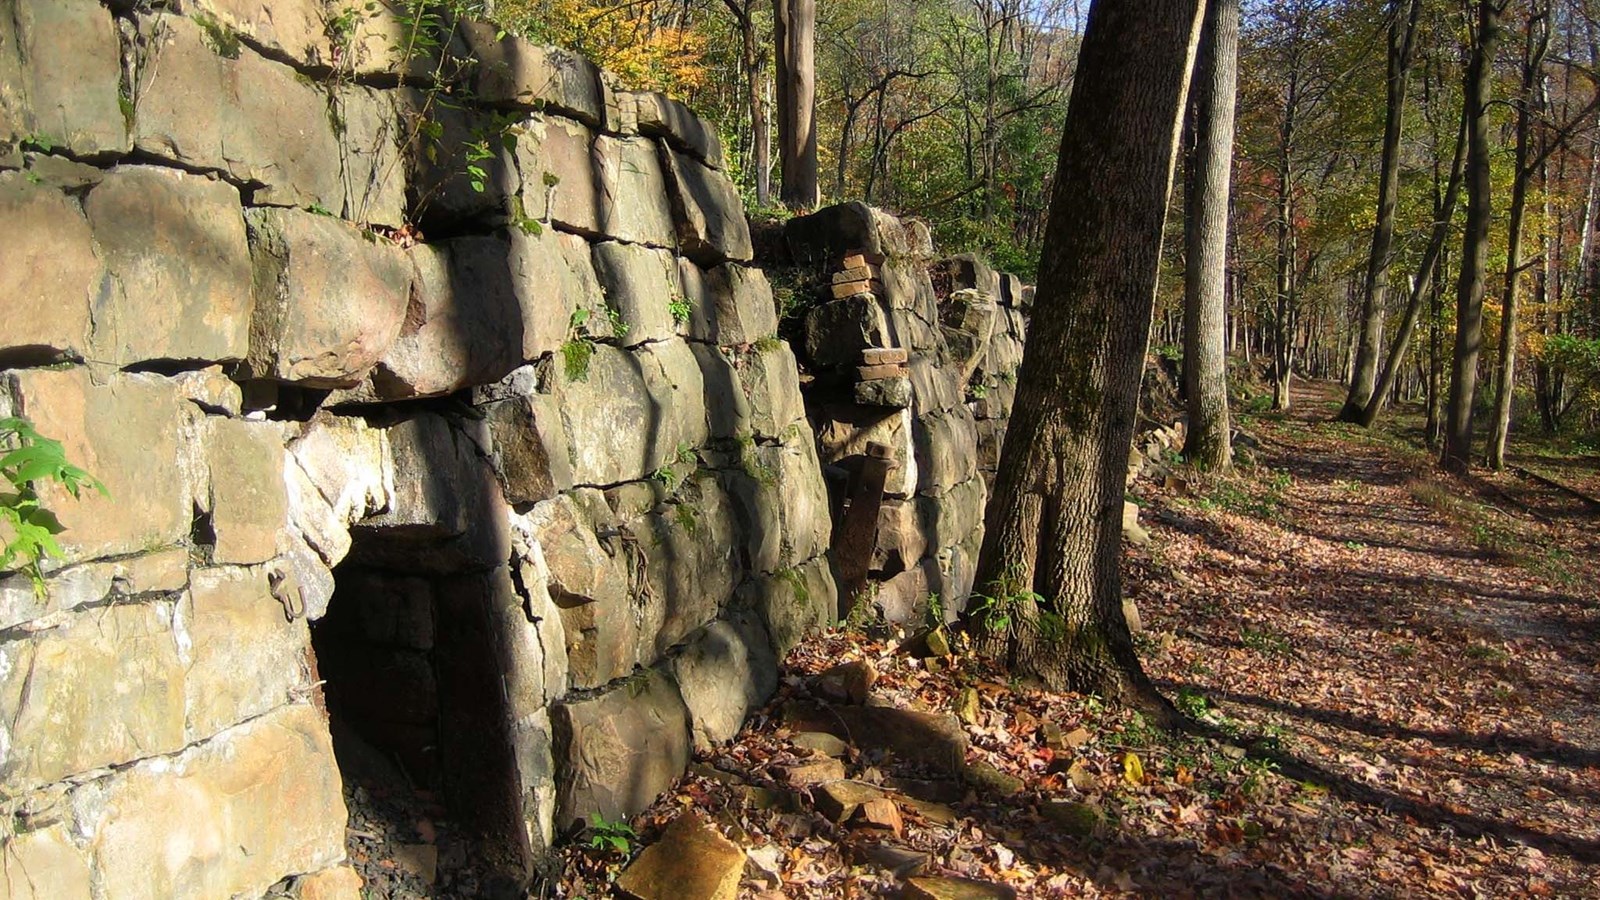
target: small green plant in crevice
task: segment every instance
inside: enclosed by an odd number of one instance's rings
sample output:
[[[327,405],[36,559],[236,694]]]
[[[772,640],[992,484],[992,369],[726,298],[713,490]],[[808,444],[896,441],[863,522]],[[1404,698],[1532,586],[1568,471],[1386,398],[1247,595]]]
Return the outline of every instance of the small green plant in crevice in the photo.
[[[569,381],[585,381],[588,375],[590,362],[594,352],[594,344],[585,327],[590,316],[590,310],[581,308],[574,311],[570,316],[568,338],[561,347],[564,374]]]
[[[1291,652],[1291,645],[1286,638],[1267,628],[1256,629],[1249,626],[1240,626],[1240,641],[1246,648],[1270,655],[1288,656]]]
[[[55,514],[43,505],[38,492],[48,484],[57,484],[78,500],[84,487],[109,496],[103,484],[84,470],[68,462],[62,444],[38,433],[29,422],[19,417],[0,418],[0,542],[0,571],[19,569],[28,574],[36,593],[42,597],[46,590],[39,562],[47,556],[58,558],[63,554],[55,538],[64,529]]]
[[[193,16],[193,20],[203,30],[205,43],[218,55],[228,59],[237,59],[241,56],[242,46],[239,34],[208,13],[198,12]]]
[[[777,572],[776,576],[789,586],[796,602],[803,606],[809,604],[811,595],[802,572],[797,568],[789,568]]]
[[[639,836],[626,821],[613,821],[606,819],[600,812],[593,812],[584,830],[588,837],[587,846],[592,849],[616,853],[625,856],[631,854]]]
[[[924,619],[925,625],[929,630],[944,627],[946,615],[944,604],[939,592],[932,592],[929,596],[924,611]]]

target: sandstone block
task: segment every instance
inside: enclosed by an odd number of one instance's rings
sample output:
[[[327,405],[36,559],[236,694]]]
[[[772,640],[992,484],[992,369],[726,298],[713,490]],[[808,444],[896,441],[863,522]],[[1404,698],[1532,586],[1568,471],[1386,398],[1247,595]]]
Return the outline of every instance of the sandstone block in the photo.
[[[604,234],[618,239],[655,246],[672,247],[675,243],[674,207],[669,204],[669,186],[654,142],[646,138],[622,138],[602,136],[595,140],[594,156],[599,180],[600,229]]]
[[[508,244],[494,237],[466,236],[441,244],[416,246],[407,251],[414,273],[406,314],[397,338],[388,347],[366,383],[352,392],[353,398],[383,401],[448,394],[469,386],[495,383],[522,362],[522,314],[512,287],[505,258]]]
[[[877,407],[888,409],[907,409],[912,405],[913,399],[911,383],[909,377],[894,377],[872,381],[856,383],[852,388],[852,397],[857,405]]]
[[[67,458],[103,481],[109,496],[86,490],[77,501],[58,488],[48,487],[41,494],[46,507],[55,512],[66,530],[57,538],[65,555],[61,565],[107,556],[120,556],[178,544],[189,535],[192,513],[189,479],[180,461],[182,448],[189,443],[186,430],[192,414],[166,379],[146,374],[118,374],[97,385],[82,368],[61,370],[20,370],[0,379],[0,406],[9,394],[12,414],[28,417],[40,433],[61,441]]]
[[[0,629],[8,629],[59,611],[101,601],[112,595],[128,598],[143,594],[168,593],[180,590],[187,585],[189,550],[180,547],[121,559],[90,562],[69,566],[46,577],[46,592],[41,597],[30,578],[21,573],[0,577]]]
[[[707,392],[700,364],[687,342],[675,339],[646,345],[634,352],[640,361],[654,409],[653,438],[656,454],[652,471],[703,445],[709,437],[709,416],[705,408]]]
[[[806,414],[799,382],[797,361],[787,342],[777,341],[768,346],[757,347],[743,359],[744,366],[739,372],[739,381],[750,408],[750,428],[758,437],[779,438],[792,426],[801,427]]]
[[[262,562],[275,555],[277,536],[288,518],[284,478],[284,448],[277,428],[269,424],[215,418],[207,420],[205,457],[209,473],[211,524],[215,539],[212,559],[218,563],[249,564]]]
[[[189,665],[183,688],[186,705],[186,739],[191,742],[205,739],[235,724],[291,702],[294,693],[309,689],[309,633],[304,620],[289,621],[284,609],[270,592],[265,569],[223,567],[199,569],[193,574],[185,626],[191,644]]]
[[[871,297],[858,296],[814,306],[806,315],[804,327],[806,356],[815,365],[824,367],[854,366],[866,349],[879,347],[894,340],[888,319],[881,304]]]
[[[296,459],[291,456],[285,459],[284,474],[286,509],[288,525],[283,534],[295,536],[312,549],[324,565],[331,569],[343,560],[349,552],[352,543],[349,530],[350,522],[341,516],[318,488]],[[280,537],[276,545],[280,553],[293,552],[296,548],[293,540]]]
[[[942,414],[930,414],[917,419],[912,430],[915,445],[919,475],[918,488],[921,492],[940,493],[975,476],[978,438],[976,425],[971,413],[964,405],[959,405]]]
[[[911,567],[925,556],[929,548],[929,536],[924,517],[928,504],[920,499],[886,499],[880,507],[876,541],[870,566],[873,571],[886,571],[899,572]]]
[[[546,588],[561,620],[565,654],[573,686],[580,689],[595,688],[630,672],[638,660],[639,628],[629,581],[630,559],[616,538],[600,539],[598,532],[613,533],[618,526],[599,491],[579,489],[536,505],[525,517],[527,530],[537,543]]]
[[[226,361],[245,358],[251,314],[251,262],[238,192],[231,185],[199,176],[156,167],[124,166],[111,171],[89,193],[83,205],[110,280],[94,301],[94,358],[123,365],[161,359]]]
[[[179,0],[175,9],[220,34],[245,38],[270,56],[288,62],[312,66],[330,66],[334,64],[333,46],[326,24],[330,12],[328,0],[276,0],[270,5],[248,0]]]
[[[511,286],[521,312],[522,358],[526,362],[557,351],[579,330],[574,314],[582,310],[582,332],[595,338],[613,337],[613,329],[593,266],[587,242],[575,235],[561,234],[547,229],[538,234],[528,234],[514,228],[509,233],[509,255],[505,262],[478,257],[470,265],[483,267],[485,273],[499,271],[498,266],[508,265]]]
[[[250,327],[249,367],[258,376],[323,388],[355,387],[396,339],[405,317],[412,278],[411,267],[403,252],[392,244],[365,239],[357,228],[335,218],[290,210],[261,208],[248,211],[247,218],[254,269],[255,312]]]
[[[298,877],[295,881],[296,900],[363,900],[363,879],[350,865],[341,865]]]
[[[681,249],[686,255],[707,266],[730,260],[748,263],[753,258],[753,247],[741,200],[735,187],[725,174],[709,167],[690,156],[669,148],[663,148],[661,156],[668,178],[668,189]]]
[[[60,898],[86,898],[92,896],[90,863],[87,852],[72,840],[67,823],[56,823],[47,827],[9,835],[0,845],[0,895],[10,900],[56,900]]]
[[[860,251],[882,258],[895,258],[907,256],[910,248],[904,226],[894,217],[859,201],[824,208],[806,216],[796,217],[785,224],[785,237],[796,261],[825,264],[849,254]]]
[[[171,603],[117,605],[73,615],[60,626],[0,645],[0,715],[8,753],[0,766],[0,793],[12,796],[71,775],[156,754],[174,752],[184,745],[184,667]]]
[[[827,626],[837,618],[838,605],[837,580],[828,557],[817,557],[797,567],[750,580],[740,591],[741,600],[753,606],[766,624],[777,656],[781,659],[810,632]]]
[[[117,28],[108,9],[92,0],[15,0],[0,23],[0,153],[25,139],[66,149],[77,156],[98,156],[127,153],[130,143],[119,102],[121,56]]]
[[[608,304],[617,309],[628,328],[622,342],[628,347],[644,342],[667,340],[675,334],[679,326],[674,307],[685,312],[685,298],[678,270],[670,251],[614,241],[608,241],[593,245],[594,266]]]
[[[325,868],[343,858],[346,812],[325,720],[309,705],[292,705],[248,722],[171,758],[146,761],[78,789],[72,798],[77,830],[91,836],[95,883],[116,886],[117,895],[140,900],[183,900],[245,895],[255,897],[288,874]]]
[[[687,725],[688,713],[677,687],[669,675],[657,670],[644,670],[631,682],[592,699],[555,704],[551,711],[558,790],[556,822],[563,830],[597,813],[610,820],[625,819],[644,809],[684,771],[690,759],[691,743]]]
[[[700,475],[681,487],[674,504],[667,504],[623,526],[643,558],[645,584],[633,584],[640,610],[640,661],[646,665],[658,659],[695,630],[713,620],[734,591],[742,577],[734,503],[715,478]]]
[[[522,189],[521,200],[525,214],[567,230],[599,235],[601,228],[600,169],[602,164],[592,130],[579,123],[562,117],[535,115],[528,120],[516,143],[516,158]]]
[[[765,628],[754,616],[746,613],[713,622],[672,661],[672,670],[690,713],[695,747],[703,750],[731,739],[738,733],[747,715],[766,701],[777,688],[777,661],[772,651]]]
[[[504,216],[522,186],[513,150],[505,145],[503,126],[482,110],[438,102],[421,89],[404,89],[396,93],[396,106],[401,122],[427,121],[430,129],[407,129],[404,153],[412,169],[407,205],[428,231],[445,228],[456,232],[475,220]]]
[[[404,137],[399,111],[391,92],[362,85],[341,85],[330,89],[329,113],[337,123],[342,152],[339,159],[343,217],[355,222],[398,227],[406,223],[407,192]],[[390,12],[388,7],[380,5],[366,21],[377,21]],[[355,4],[361,0],[331,0]]]
[[[387,430],[371,427],[359,417],[335,417],[311,423],[290,445],[291,455],[326,502],[339,522],[348,524],[391,508],[395,494],[394,460]]]
[[[188,167],[221,171],[237,182],[256,182],[255,203],[341,208],[343,192],[338,167],[331,162],[339,158],[339,143],[329,117],[325,95],[318,88],[297,78],[294,70],[241,47],[234,57],[207,44],[208,34],[191,19],[157,15],[138,20],[139,34],[150,43],[150,58],[159,61],[140,75],[143,86],[137,98],[133,135],[137,150]]]
[[[877,443],[890,446],[892,462],[885,485],[885,493],[890,496],[905,497],[915,493],[919,482],[919,464],[912,437],[913,420],[908,409],[886,412],[882,409],[829,405],[820,410],[816,435],[823,463],[841,464],[867,453],[870,444]]]
[[[578,119],[592,127],[606,127],[606,108],[599,69],[591,62],[566,49],[535,45],[515,35],[499,34],[492,24],[463,21],[459,25],[464,53],[477,61],[474,77],[474,93],[479,100],[487,105],[531,110],[554,109]]]
[[[0,321],[0,365],[49,361],[61,358],[83,358],[88,348],[91,303],[100,290],[104,270],[88,226],[76,202],[53,186],[33,184],[22,172],[0,172],[0,246],[6,247],[6,265],[0,268],[0,296],[8,297],[8,312]]]
[[[986,295],[992,301],[1002,297],[1001,286],[1001,276],[980,257],[974,254],[968,253],[957,255],[941,261],[934,266],[950,283],[952,292],[967,289],[976,290]]]
[[[745,852],[693,812],[685,812],[675,819],[657,843],[645,848],[617,880],[619,890],[639,900],[674,900],[678,898],[693,897],[708,900],[735,900],[746,863]]]
[[[547,395],[533,394],[526,397],[508,399],[480,406],[488,424],[493,443],[493,462],[507,501],[513,505],[533,503],[548,499],[572,486],[570,455],[558,410]]]
[[[686,105],[659,92],[626,92],[620,102],[631,102],[636,128],[644,134],[664,139],[674,148],[685,152],[714,168],[723,168],[723,149],[717,132],[710,124],[693,113]]]
[[[687,259],[679,259],[679,267],[685,296],[690,305],[687,333],[690,338],[726,346],[753,344],[777,331],[777,314],[770,284],[761,270],[734,264],[722,264],[710,269],[704,269]]]

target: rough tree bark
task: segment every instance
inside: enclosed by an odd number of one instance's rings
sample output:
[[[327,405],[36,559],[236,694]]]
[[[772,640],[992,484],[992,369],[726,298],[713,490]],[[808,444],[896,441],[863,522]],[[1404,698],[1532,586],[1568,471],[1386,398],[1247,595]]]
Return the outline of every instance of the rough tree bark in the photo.
[[[773,0],[776,56],[778,146],[781,177],[779,194],[781,202],[794,210],[814,209],[819,200],[819,179],[815,109],[815,59],[816,0]]]
[[[1373,393],[1383,326],[1394,232],[1394,222],[1399,180],[1399,153],[1408,79],[1415,46],[1415,35],[1421,7],[1420,0],[1391,0],[1388,52],[1386,120],[1380,162],[1379,190],[1375,224],[1363,289],[1361,328],[1348,395],[1337,419],[1347,422],[1359,422]]]
[[[1146,708],[1169,722],[1174,713],[1143,674],[1122,610],[1119,563],[1124,485],[1155,293],[1161,237],[1176,160],[1179,127],[1203,9],[1201,0],[1097,0],[1090,10],[1060,152],[1031,322],[1013,412],[986,516],[986,532],[975,579],[979,590],[963,617],[979,651],[1017,675],[1038,679],[1052,688],[1096,691]]]
[[[754,179],[757,205],[764,208],[771,204],[770,172],[771,166],[770,135],[767,110],[764,100],[764,61],[759,42],[754,10],[755,0],[724,0],[724,4],[735,20],[741,34],[741,65],[744,71],[751,130],[751,158],[749,162]]]
[[[1231,468],[1230,423],[1227,398],[1225,349],[1228,225],[1237,77],[1237,56],[1240,15],[1239,0],[1212,0],[1208,3],[1197,60],[1192,103],[1195,147],[1191,162],[1186,211],[1186,268],[1183,337],[1184,386],[1189,423],[1184,453],[1198,467],[1223,470]]]
[[[1488,107],[1492,93],[1492,63],[1499,36],[1502,7],[1508,1],[1477,0],[1478,19],[1465,79],[1464,111],[1468,124],[1468,153],[1466,165],[1467,212],[1457,288],[1456,330],[1448,401],[1445,408],[1444,445],[1440,463],[1446,470],[1465,473],[1470,467],[1474,404],[1476,392],[1478,360],[1481,350],[1486,260],[1489,248],[1490,202],[1490,160]]]

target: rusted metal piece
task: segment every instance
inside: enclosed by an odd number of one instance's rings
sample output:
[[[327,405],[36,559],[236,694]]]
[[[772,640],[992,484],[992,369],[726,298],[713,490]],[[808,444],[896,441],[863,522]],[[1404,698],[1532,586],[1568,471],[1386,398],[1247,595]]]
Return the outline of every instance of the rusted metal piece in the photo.
[[[834,536],[833,553],[841,575],[841,616],[848,616],[866,589],[872,556],[876,543],[878,520],[888,473],[893,464],[893,447],[879,442],[871,442],[855,476],[844,515]]]

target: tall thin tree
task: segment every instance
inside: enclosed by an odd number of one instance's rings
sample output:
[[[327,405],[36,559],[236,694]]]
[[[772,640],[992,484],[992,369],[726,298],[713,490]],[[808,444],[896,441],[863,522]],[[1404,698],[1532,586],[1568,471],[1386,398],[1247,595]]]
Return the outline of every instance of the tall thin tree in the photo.
[[[1392,253],[1396,204],[1399,186],[1399,157],[1408,81],[1421,7],[1420,0],[1390,0],[1385,125],[1380,157],[1379,188],[1376,217],[1363,288],[1361,328],[1347,398],[1338,417],[1341,421],[1359,422],[1372,395],[1377,369]]]
[[[776,55],[778,134],[780,173],[780,200],[790,208],[808,210],[815,207],[819,198],[819,179],[815,100],[816,96],[815,56],[816,0],[773,0]]]
[[[1184,453],[1191,462],[1203,468],[1224,469],[1231,467],[1230,423],[1227,394],[1225,349],[1228,227],[1236,97],[1240,0],[1209,0],[1197,58],[1191,106],[1195,146],[1190,161],[1186,211],[1186,265],[1183,337],[1183,375],[1189,423]]]

